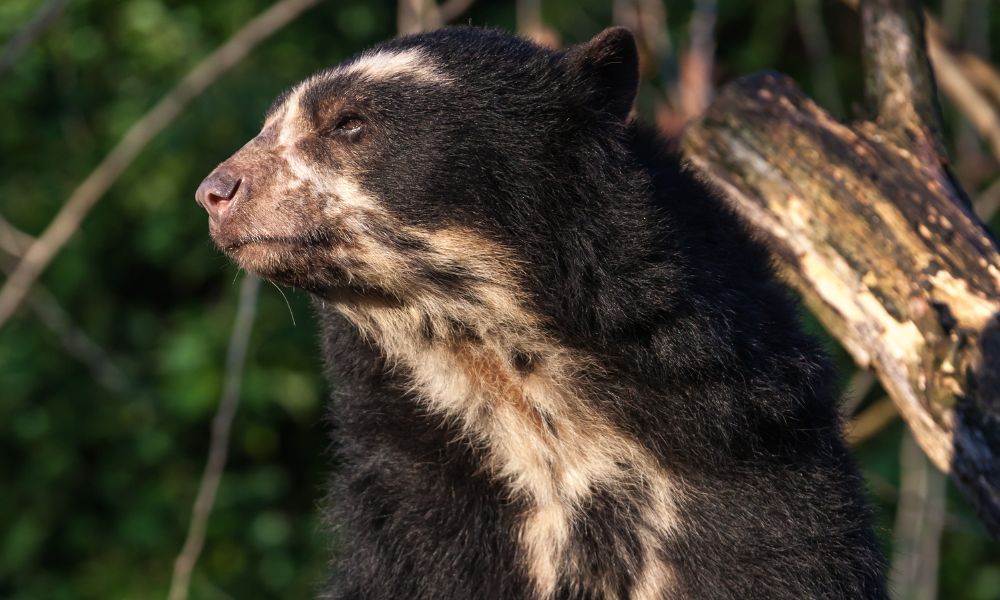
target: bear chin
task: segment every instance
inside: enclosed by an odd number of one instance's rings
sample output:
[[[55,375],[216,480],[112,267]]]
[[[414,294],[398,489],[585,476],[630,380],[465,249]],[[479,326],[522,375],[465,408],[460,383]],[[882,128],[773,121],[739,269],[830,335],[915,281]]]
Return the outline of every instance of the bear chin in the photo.
[[[399,295],[376,285],[364,281],[347,271],[347,267],[331,259],[330,251],[334,245],[321,246],[313,242],[304,242],[300,240],[265,239],[235,243],[222,249],[241,269],[274,283],[298,288],[326,301],[346,306],[400,306],[403,302]]]

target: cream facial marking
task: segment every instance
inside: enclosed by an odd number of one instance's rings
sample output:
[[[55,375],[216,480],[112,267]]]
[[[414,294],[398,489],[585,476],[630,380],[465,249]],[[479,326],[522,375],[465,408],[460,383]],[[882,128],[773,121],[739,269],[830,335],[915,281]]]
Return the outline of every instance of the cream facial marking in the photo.
[[[318,81],[335,77],[356,75],[369,80],[381,80],[404,76],[430,83],[443,84],[450,83],[452,79],[440,71],[420,49],[412,48],[407,50],[366,52],[350,63],[315,75],[298,84],[287,96],[280,109],[275,111],[265,122],[264,128],[275,122],[281,121],[281,130],[285,129],[284,125],[295,122],[299,115],[299,101],[303,92]],[[290,138],[282,138],[279,134],[279,143],[286,144]]]
[[[419,80],[434,83],[447,83],[451,80],[439,70],[433,64],[423,52],[415,47],[407,50],[397,51],[381,51],[364,53],[358,59],[331,72],[330,76],[345,75],[359,75],[368,79],[386,79],[403,75],[415,78]]]
[[[304,92],[319,81],[346,76],[357,76],[367,80],[384,80],[399,77],[405,77],[428,83],[443,84],[451,83],[451,79],[439,70],[419,48],[397,51],[380,51],[364,53],[353,62],[313,76],[297,85],[287,96],[280,107],[265,122],[260,135],[264,135],[272,127],[276,132],[276,142],[273,147],[297,169],[301,180],[301,171],[311,168],[305,160],[295,161],[292,156],[296,140],[311,134],[311,128],[307,117],[301,109],[300,102]]]
[[[278,134],[277,147],[287,147],[291,145],[295,139],[301,135],[300,131],[300,113],[299,100],[302,94],[303,87],[301,84],[290,94],[288,99],[285,101],[280,124],[278,127]]]
[[[430,250],[419,259],[432,264],[461,260],[461,268],[475,276],[469,286],[473,303],[407,280],[412,257],[366,242],[361,255],[367,267],[380,272],[383,284],[421,290],[399,305],[351,303],[338,307],[408,375],[414,392],[433,411],[459,426],[465,438],[486,452],[489,470],[506,485],[511,495],[527,502],[518,538],[524,565],[534,582],[538,599],[551,599],[563,582],[592,582],[595,575],[586,571],[582,550],[574,547],[573,521],[598,490],[640,499],[639,537],[642,547],[641,564],[633,565],[636,575],[633,599],[661,598],[668,592],[671,566],[663,562],[658,549],[677,527],[678,484],[646,449],[593,410],[581,381],[597,367],[595,362],[564,348],[547,335],[536,318],[519,303],[517,277],[508,252],[468,230],[451,229],[428,232],[411,229],[406,233],[420,238]],[[454,336],[437,333],[453,331],[455,321],[470,329],[470,334]]]

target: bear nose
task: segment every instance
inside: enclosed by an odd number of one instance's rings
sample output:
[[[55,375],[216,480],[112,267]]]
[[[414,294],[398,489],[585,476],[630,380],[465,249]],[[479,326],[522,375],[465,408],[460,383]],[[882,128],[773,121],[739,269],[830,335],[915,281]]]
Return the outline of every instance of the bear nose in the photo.
[[[240,189],[243,178],[227,170],[216,170],[200,183],[195,195],[197,202],[208,211],[211,219],[217,223],[221,222]]]

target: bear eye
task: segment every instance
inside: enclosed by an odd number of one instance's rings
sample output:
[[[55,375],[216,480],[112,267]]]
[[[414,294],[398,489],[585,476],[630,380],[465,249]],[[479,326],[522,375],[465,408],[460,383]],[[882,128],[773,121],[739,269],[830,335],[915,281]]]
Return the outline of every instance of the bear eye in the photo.
[[[333,128],[332,133],[336,135],[345,135],[353,137],[360,133],[364,125],[363,119],[359,116],[355,114],[345,114],[338,118]]]

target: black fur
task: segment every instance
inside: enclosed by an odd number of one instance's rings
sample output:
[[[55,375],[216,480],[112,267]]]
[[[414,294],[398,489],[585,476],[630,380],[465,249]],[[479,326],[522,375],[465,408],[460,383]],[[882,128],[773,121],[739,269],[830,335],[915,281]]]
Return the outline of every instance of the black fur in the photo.
[[[414,81],[343,82],[313,89],[302,104],[316,107],[331,95],[359,95],[371,120],[372,149],[343,160],[359,169],[365,189],[405,222],[428,228],[460,225],[513,250],[526,269],[522,298],[556,341],[601,364],[580,383],[594,392],[589,405],[651,452],[685,489],[679,535],[663,540],[658,552],[677,577],[670,598],[885,598],[882,557],[870,529],[862,482],[842,441],[827,359],[796,321],[796,306],[772,275],[767,254],[714,194],[698,183],[653,131],[626,120],[637,82],[634,41],[624,30],[610,30],[589,44],[563,53],[552,52],[499,32],[460,27],[391,41],[383,49],[420,48],[452,82],[447,86]],[[465,439],[456,425],[426,410],[402,373],[327,302],[317,302],[327,368],[336,392],[331,412],[341,467],[328,501],[337,555],[324,597],[343,599],[511,599],[535,597],[516,544],[523,504],[484,468],[483,449]],[[639,575],[623,566],[643,562],[634,522],[648,492],[640,486],[597,492],[572,523],[573,542],[588,560],[584,568],[615,597],[628,598]],[[441,289],[460,295],[472,274],[456,269],[422,274]],[[583,581],[561,579],[556,599],[604,598]],[[512,347],[512,363],[518,371],[531,372],[539,358]],[[383,236],[404,251],[424,251],[421,241],[383,231]],[[428,340],[443,334],[427,322],[421,332]],[[317,145],[315,160],[330,161],[326,147]],[[560,432],[542,415],[553,437]]]

